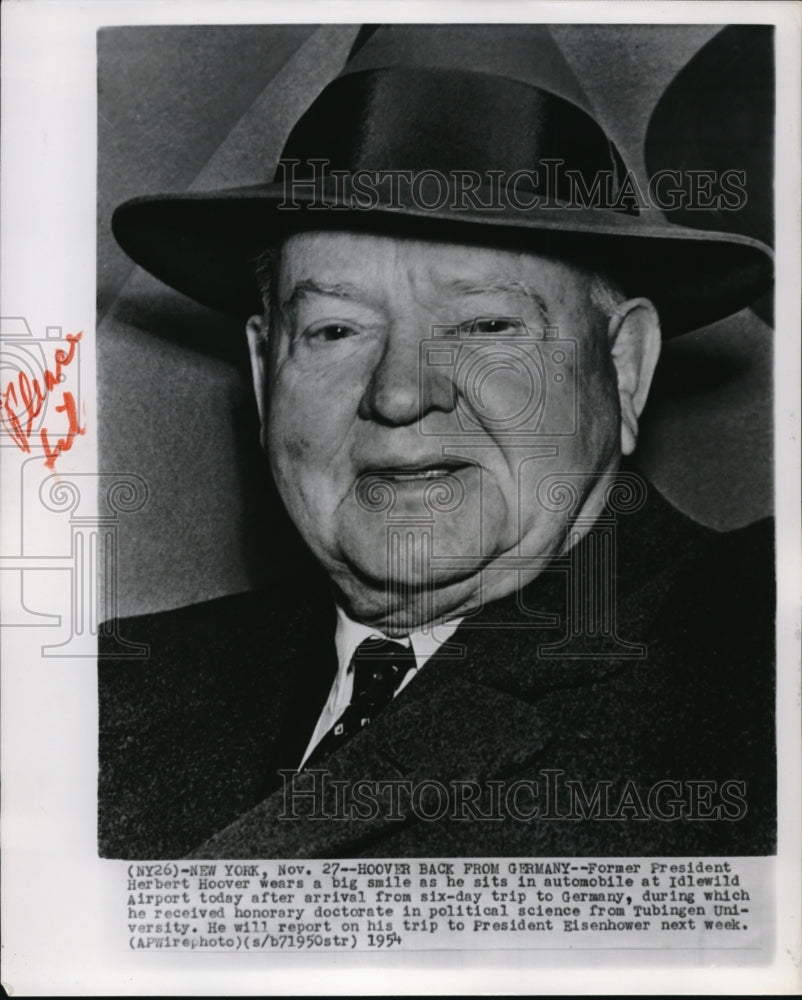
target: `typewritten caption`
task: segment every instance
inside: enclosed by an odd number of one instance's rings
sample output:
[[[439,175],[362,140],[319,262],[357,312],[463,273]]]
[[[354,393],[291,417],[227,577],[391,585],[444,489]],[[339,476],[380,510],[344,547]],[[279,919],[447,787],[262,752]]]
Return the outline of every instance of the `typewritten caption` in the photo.
[[[127,946],[132,950],[227,951],[294,951],[543,948],[549,949],[626,947],[759,949],[763,938],[760,915],[765,909],[758,859],[668,859],[592,860],[576,859],[246,862],[136,862],[124,865]]]

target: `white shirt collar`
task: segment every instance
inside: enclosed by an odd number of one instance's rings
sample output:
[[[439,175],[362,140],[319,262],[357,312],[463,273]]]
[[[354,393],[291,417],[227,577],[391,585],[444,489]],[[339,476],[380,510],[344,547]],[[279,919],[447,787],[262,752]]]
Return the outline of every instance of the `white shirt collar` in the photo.
[[[462,620],[461,618],[427,627],[406,637],[392,639],[374,627],[353,620],[337,605],[337,622],[335,636],[335,644],[340,671],[347,669],[359,644],[369,638],[391,639],[409,648],[411,646],[416,658],[416,669],[420,669],[454,633]]]
[[[335,636],[335,644],[338,660],[338,670],[328,697],[300,765],[304,764],[313,750],[350,703],[354,680],[353,671],[349,669],[354,653],[361,642],[372,637],[389,638],[377,629],[355,621],[337,605],[337,622]],[[413,649],[416,661],[415,668],[409,670],[397,690],[396,695],[414,678],[423,666],[456,630],[462,619],[455,619],[411,634],[407,637],[393,640]]]

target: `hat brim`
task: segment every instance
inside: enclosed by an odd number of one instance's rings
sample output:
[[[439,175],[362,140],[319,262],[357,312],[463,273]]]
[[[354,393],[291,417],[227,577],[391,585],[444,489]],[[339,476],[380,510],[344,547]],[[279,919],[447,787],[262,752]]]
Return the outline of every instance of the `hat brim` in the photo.
[[[750,237],[673,225],[656,211],[633,215],[606,210],[541,207],[531,209],[471,207],[470,211],[385,203],[361,212],[343,192],[328,195],[322,208],[320,195],[306,188],[292,194],[293,208],[286,207],[287,191],[281,183],[205,192],[143,196],[117,207],[111,225],[118,243],[134,261],[174,289],[215,310],[243,321],[263,308],[253,265],[259,253],[297,229],[363,229],[447,240],[513,246],[578,260],[612,274],[629,294],[650,298],[658,309],[665,338],[704,326],[748,306],[771,286],[774,260],[770,248]]]

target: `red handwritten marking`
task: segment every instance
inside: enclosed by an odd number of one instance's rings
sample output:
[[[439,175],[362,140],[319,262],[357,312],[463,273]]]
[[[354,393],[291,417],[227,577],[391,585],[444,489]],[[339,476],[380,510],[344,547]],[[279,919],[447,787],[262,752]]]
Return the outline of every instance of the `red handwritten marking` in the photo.
[[[59,348],[55,353],[54,369],[45,369],[43,378],[44,388],[35,377],[32,381],[25,372],[21,372],[6,387],[0,395],[2,402],[0,409],[0,419],[14,441],[23,452],[29,453],[34,421],[41,412],[49,395],[61,382],[63,370],[69,366],[76,355],[76,346],[82,336],[82,331],[76,334],[67,334],[68,349]],[[50,444],[48,428],[42,428],[39,437],[46,456],[45,466],[54,469],[56,457],[71,449],[75,435],[83,435],[86,431],[86,425],[80,426],[75,398],[71,392],[63,391],[61,405],[55,405],[55,412],[66,414],[67,426],[65,436],[58,438],[55,444]]]

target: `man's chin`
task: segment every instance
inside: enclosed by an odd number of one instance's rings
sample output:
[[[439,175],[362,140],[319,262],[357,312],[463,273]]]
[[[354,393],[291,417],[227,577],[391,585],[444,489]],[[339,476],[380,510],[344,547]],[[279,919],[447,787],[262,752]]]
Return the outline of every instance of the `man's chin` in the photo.
[[[372,560],[348,560],[348,566],[358,588],[367,588],[371,590],[405,589],[411,591],[434,591],[452,586],[476,576],[482,570],[482,563],[474,558],[466,559],[441,557],[445,566],[435,568],[430,565],[421,565],[416,559],[416,565],[409,567],[400,567]]]
[[[347,571],[336,574],[335,581],[344,598],[347,609],[354,618],[385,628],[390,627],[408,631],[436,619],[463,613],[474,592],[478,590],[482,565],[471,559],[449,568],[420,572],[420,564],[412,571],[400,572],[398,567],[389,567],[387,562],[367,558],[349,561]]]

